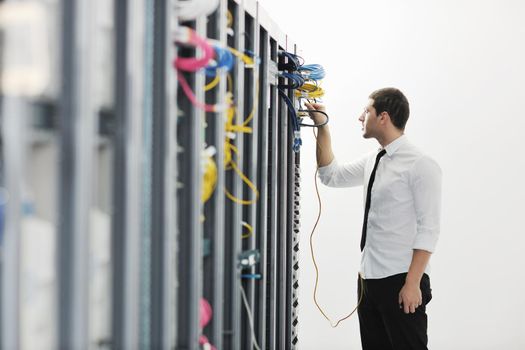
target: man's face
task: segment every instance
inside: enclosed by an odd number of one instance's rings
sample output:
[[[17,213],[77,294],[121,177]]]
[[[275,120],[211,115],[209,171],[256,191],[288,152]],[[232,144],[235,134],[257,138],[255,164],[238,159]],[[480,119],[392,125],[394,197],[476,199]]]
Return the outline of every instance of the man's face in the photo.
[[[358,119],[362,124],[363,137],[368,138],[375,137],[377,132],[378,122],[379,122],[377,116],[375,108],[373,107],[374,101],[373,99],[369,99],[368,103],[365,108],[363,112]]]

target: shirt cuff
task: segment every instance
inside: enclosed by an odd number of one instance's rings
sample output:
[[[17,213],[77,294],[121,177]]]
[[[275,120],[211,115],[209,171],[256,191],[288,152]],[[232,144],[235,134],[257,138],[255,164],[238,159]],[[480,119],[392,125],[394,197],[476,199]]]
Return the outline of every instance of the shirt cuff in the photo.
[[[434,233],[420,233],[418,234],[417,234],[413,245],[413,249],[416,249],[428,251],[428,252],[433,253],[435,250],[437,243],[438,239],[438,235]]]

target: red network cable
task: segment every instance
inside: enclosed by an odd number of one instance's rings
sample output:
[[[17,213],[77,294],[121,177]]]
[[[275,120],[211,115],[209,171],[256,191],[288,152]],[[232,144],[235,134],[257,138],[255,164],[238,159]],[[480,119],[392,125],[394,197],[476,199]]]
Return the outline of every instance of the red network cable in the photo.
[[[178,57],[173,61],[173,65],[177,70],[177,77],[179,84],[187,97],[193,105],[207,112],[217,112],[225,110],[226,106],[215,104],[207,104],[199,101],[191,89],[188,83],[184,77],[183,72],[195,72],[207,66],[210,61],[215,57],[215,51],[211,45],[203,38],[197,35],[197,33],[192,29],[188,27],[180,27],[177,32],[176,41],[178,43],[191,45],[201,49],[202,53],[202,57]]]
[[[214,58],[215,52],[212,46],[206,42],[204,38],[199,37],[195,31],[188,27],[180,27],[177,33],[176,41],[183,44],[188,44],[199,48],[202,50],[203,56],[199,58],[194,58],[178,57],[174,60],[173,64],[176,69],[190,72],[194,72],[208,65],[209,61]]]

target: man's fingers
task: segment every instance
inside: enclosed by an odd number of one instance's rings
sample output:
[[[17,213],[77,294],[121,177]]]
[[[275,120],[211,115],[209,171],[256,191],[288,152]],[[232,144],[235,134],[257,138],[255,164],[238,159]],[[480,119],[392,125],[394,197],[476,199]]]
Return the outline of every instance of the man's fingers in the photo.
[[[423,303],[420,301],[414,302],[410,302],[406,300],[402,300],[404,299],[400,295],[398,299],[399,304],[399,308],[403,310],[405,314],[411,313],[415,313],[417,308],[418,307]]]
[[[305,102],[305,105],[308,109],[313,110],[319,110],[323,111],[325,110],[324,105],[316,103],[313,103]]]

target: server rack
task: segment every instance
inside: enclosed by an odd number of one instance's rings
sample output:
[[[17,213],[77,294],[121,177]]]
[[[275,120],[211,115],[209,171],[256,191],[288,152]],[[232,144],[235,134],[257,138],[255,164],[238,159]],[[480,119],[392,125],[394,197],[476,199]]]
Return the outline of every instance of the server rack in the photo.
[[[195,293],[191,299],[179,297],[179,301],[195,306],[201,296],[209,301],[213,309],[213,320],[203,331],[212,344],[225,349],[252,349],[255,341],[263,349],[295,348],[297,344],[298,212],[298,156],[290,147],[293,137],[287,108],[278,95],[277,85],[286,81],[278,76],[279,50],[296,51],[296,46],[281,31],[256,1],[221,1],[217,10],[209,16],[205,35],[242,52],[248,49],[258,61],[255,68],[244,67],[238,59],[231,73],[237,124],[241,123],[255,106],[250,125],[252,133],[236,133],[234,143],[241,157],[237,159],[237,166],[257,187],[258,195],[244,184],[237,174],[220,167],[224,152],[224,113],[205,113],[205,123],[200,132],[205,136],[202,145],[215,146],[219,177],[213,197],[201,209],[205,217],[201,233],[195,239],[202,238],[202,293]],[[187,75],[197,100],[201,98],[209,104],[220,101],[228,89],[225,82],[227,74],[223,70],[218,88],[203,95],[201,90],[203,85],[193,80],[199,74]],[[187,342],[177,344],[181,348],[197,348],[197,337],[186,337],[187,334],[199,334],[198,326],[193,321],[188,324],[193,330],[179,328]],[[239,254],[258,250],[259,262],[246,268],[239,268]],[[255,202],[249,206],[233,202],[220,193],[223,189],[232,191],[232,196]],[[179,254],[198,254],[179,239]],[[253,227],[249,237],[243,238],[243,221]],[[179,93],[178,102],[183,106],[198,109],[182,100],[186,97]],[[231,13],[231,29],[225,20],[224,12]],[[249,314],[244,307],[241,290],[245,292]],[[179,287],[189,281],[179,274],[178,279]],[[199,34],[198,18],[195,23],[182,23],[197,29]],[[184,309],[178,308],[178,319],[185,318]],[[254,318],[254,330],[252,335],[249,313]],[[189,203],[179,195],[179,203]],[[291,89],[288,97],[296,99]],[[185,127],[178,121],[179,130]],[[180,180],[186,176],[179,173]],[[246,277],[255,276],[261,279]]]
[[[277,349],[294,349],[297,345],[297,317],[300,155],[290,149],[294,137],[287,106],[279,96],[278,84],[288,84],[288,80],[279,76],[278,64],[285,62],[279,51],[297,52],[297,47],[279,28],[256,0],[220,0],[215,11],[189,19],[178,18],[178,0],[113,0],[111,69],[103,74],[112,76],[110,104],[102,107],[90,95],[99,80],[88,60],[96,54],[91,34],[98,4],[83,0],[61,0],[58,19],[60,36],[52,37],[61,47],[60,88],[50,103],[52,138],[57,143],[61,160],[54,179],[57,194],[50,209],[57,225],[56,305],[56,336],[54,347],[72,348],[155,349],[200,349],[203,335],[218,349]],[[9,190],[10,200],[6,208],[4,238],[0,244],[2,295],[0,306],[1,348],[24,348],[19,296],[21,292],[19,264],[23,248],[19,239],[22,197],[18,182],[28,161],[25,138],[35,128],[25,122],[33,114],[26,99],[12,96],[2,91],[2,186]],[[99,180],[109,188],[110,250],[109,323],[106,337],[94,339],[91,332],[90,283],[92,258],[87,247],[93,238],[92,205]],[[181,25],[192,28],[199,36],[215,40],[221,47],[229,47],[253,59],[252,67],[236,57],[233,70],[218,69],[219,83],[213,90],[204,89],[209,81],[203,70],[184,72],[173,68],[176,57],[199,57],[201,50],[174,43]],[[225,102],[232,93],[236,113],[233,124],[246,126],[246,131],[226,131],[228,110],[206,112],[190,101],[177,81],[182,74],[197,100],[209,104]],[[201,200],[203,181],[203,154],[207,152],[214,160],[217,172],[214,194],[206,203]],[[112,166],[102,180],[96,150],[101,140],[111,151]],[[236,148],[236,171],[225,167],[226,139],[234,133],[230,141]],[[203,299],[208,302],[213,312],[210,323],[204,328],[200,325]],[[252,254],[248,266],[241,262],[243,254]],[[224,194],[226,190],[241,201],[235,201]],[[287,95],[296,103],[294,92],[290,88]]]

